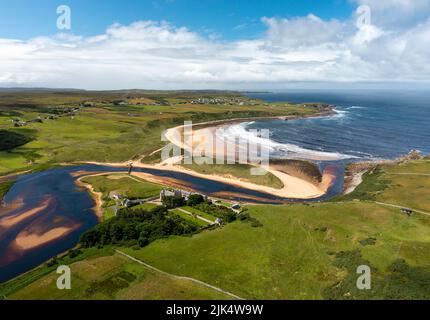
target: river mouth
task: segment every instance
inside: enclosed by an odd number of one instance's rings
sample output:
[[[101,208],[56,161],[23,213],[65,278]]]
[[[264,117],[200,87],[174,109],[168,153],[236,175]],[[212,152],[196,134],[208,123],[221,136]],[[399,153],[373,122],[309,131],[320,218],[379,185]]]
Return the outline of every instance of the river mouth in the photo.
[[[76,181],[81,177],[89,174],[115,172],[127,172],[129,168],[87,164],[61,167],[20,176],[14,185],[4,198],[5,205],[0,208],[0,283],[7,281],[74,247],[78,242],[81,234],[95,226],[99,222],[94,212],[94,201],[85,188],[77,186]],[[149,174],[162,179],[172,186],[189,189],[215,197],[224,198],[236,201],[258,204],[280,204],[288,202],[299,202],[304,200],[283,198],[277,196],[224,183],[197,177],[184,173],[166,170],[147,168],[134,168],[135,171]],[[340,163],[332,163],[332,169],[338,178],[327,194],[320,198],[305,201],[319,201],[328,199],[342,191],[344,166]]]

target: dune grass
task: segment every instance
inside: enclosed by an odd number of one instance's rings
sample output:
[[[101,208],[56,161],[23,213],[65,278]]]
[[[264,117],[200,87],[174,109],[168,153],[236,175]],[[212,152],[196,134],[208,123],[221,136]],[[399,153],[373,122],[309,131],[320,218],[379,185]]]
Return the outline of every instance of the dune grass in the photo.
[[[199,164],[194,162],[193,164],[181,164],[181,166],[185,168],[202,174],[213,175],[217,175],[253,183],[259,185],[266,186],[274,188],[279,189],[283,188],[283,183],[276,176],[269,172],[263,175],[253,175],[250,170],[255,167],[245,164]]]

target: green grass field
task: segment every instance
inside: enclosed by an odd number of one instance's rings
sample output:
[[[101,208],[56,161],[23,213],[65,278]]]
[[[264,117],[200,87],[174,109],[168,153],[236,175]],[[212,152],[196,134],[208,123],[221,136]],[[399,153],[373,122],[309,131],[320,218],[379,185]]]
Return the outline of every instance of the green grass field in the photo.
[[[393,204],[400,205],[420,210],[425,211],[430,213],[430,186],[430,162],[426,161],[417,161],[413,162],[409,162],[398,166],[393,165],[384,167],[384,173],[382,178],[390,181],[389,187],[381,194],[377,196],[377,200],[383,202],[388,202]]]
[[[181,300],[194,299],[198,300],[217,299],[226,299],[226,296],[211,289],[187,280],[179,279],[153,271],[118,254],[109,256],[92,258],[71,264],[72,277],[72,290],[58,290],[56,286],[57,275],[53,273],[44,277],[42,281],[33,283],[24,289],[8,297],[12,300],[33,300],[37,299],[48,300],[71,300],[75,299],[96,300],[107,300],[111,299],[128,300],[153,300],[164,299],[168,300],[175,299]]]
[[[175,210],[170,211],[174,214],[178,215],[183,218],[192,222],[196,224],[200,227],[205,227],[209,224],[197,218],[195,218],[179,210],[175,209]]]
[[[106,175],[87,177],[83,179],[83,182],[92,185],[95,191],[103,194],[102,198],[103,200],[103,220],[107,220],[115,216],[115,212],[111,207],[115,205],[115,201],[109,197],[111,192],[124,196],[130,199],[143,199],[157,196],[163,188],[161,185],[156,184],[122,174],[110,174]],[[154,205],[149,204],[145,204],[138,207],[146,209],[150,209],[154,207]]]
[[[103,198],[107,200],[111,191],[127,197],[130,199],[136,198],[143,199],[157,196],[163,188],[163,186],[122,174],[108,174],[110,175],[93,176],[84,178],[83,182],[93,185],[96,192],[103,192]]]
[[[234,204],[233,203],[221,200],[218,200],[217,203],[219,205],[224,206],[228,208],[232,208],[230,207]]]
[[[139,205],[132,208],[133,210],[137,210],[141,209],[142,210],[151,210],[157,207],[158,205],[151,203],[144,203],[146,204]]]
[[[420,210],[430,212],[430,176],[430,162],[426,161],[412,161],[407,163],[395,164],[388,164],[383,166],[379,166],[373,173],[366,174],[364,182],[352,193],[345,196],[338,197],[334,200],[351,200],[355,199],[384,202]]]
[[[250,207],[251,215],[261,221],[264,226],[260,228],[253,228],[246,224],[238,222],[226,226],[222,229],[197,235],[191,238],[174,238],[158,241],[144,249],[137,251],[129,250],[129,253],[166,271],[194,277],[221,287],[246,298],[255,299],[321,299],[330,297],[331,288],[342,281],[347,274],[345,270],[336,266],[336,253],[358,250],[371,266],[380,270],[381,278],[398,258],[404,258],[409,266],[426,268],[430,268],[430,257],[424,253],[416,254],[421,248],[430,248],[430,219],[421,217],[407,218],[397,210],[364,203],[348,203],[344,204],[324,204],[312,206],[295,205],[279,207]],[[363,246],[360,242],[370,237],[377,238],[375,246]],[[370,292],[363,298],[383,298],[383,292]],[[360,293],[351,285],[344,294],[351,290],[353,298]],[[405,282],[404,287],[413,286],[413,282]]]
[[[202,211],[195,208],[188,206],[184,206],[183,209],[193,214],[195,214],[209,220],[214,222],[217,219],[214,216]]]
[[[0,284],[0,300],[4,299],[21,290],[24,290],[33,283],[37,283],[37,281],[50,274],[54,273],[58,265],[69,265],[82,260],[100,257],[111,256],[115,251],[110,247],[106,247],[102,248],[91,248],[83,250],[76,256],[70,256],[70,251],[60,257],[56,257],[57,263],[51,265],[47,262],[32,270],[5,283]]]

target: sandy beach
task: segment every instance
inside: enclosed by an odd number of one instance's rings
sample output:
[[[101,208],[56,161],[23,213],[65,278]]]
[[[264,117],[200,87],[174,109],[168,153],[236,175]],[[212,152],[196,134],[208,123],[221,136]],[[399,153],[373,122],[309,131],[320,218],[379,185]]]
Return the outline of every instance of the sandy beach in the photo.
[[[179,172],[185,172],[191,175],[222,182],[253,190],[261,191],[270,194],[288,198],[307,199],[317,198],[324,195],[335,180],[335,176],[329,173],[324,173],[321,184],[316,184],[273,169],[268,166],[261,166],[267,171],[274,175],[283,183],[284,187],[279,189],[263,186],[240,180],[217,175],[205,175],[186,169],[174,164],[181,159],[177,157],[172,162],[172,158],[164,161],[160,164],[155,166],[161,168]],[[192,136],[188,139],[183,139],[184,126],[180,126],[170,129],[165,132],[165,138],[173,144],[181,148],[190,152],[202,152],[204,156],[215,158],[219,149],[217,146],[224,146],[225,143],[220,136],[215,134],[217,129],[226,125],[225,123],[214,127],[205,127],[201,129],[196,129],[193,125]],[[236,157],[242,146],[237,145],[234,149],[227,150],[228,148],[221,149],[226,157]],[[136,167],[143,166],[139,163],[134,163]]]
[[[50,230],[42,234],[35,233],[31,233],[25,230],[20,232],[16,238],[15,243],[17,247],[21,250],[28,250],[45,244],[49,242],[53,241],[66,235],[73,231],[77,226],[73,226],[71,227],[61,227]]]
[[[17,224],[25,220],[26,219],[36,215],[47,208],[50,204],[50,200],[49,199],[44,201],[41,205],[35,208],[29,210],[23,213],[19,214],[15,216],[10,216],[0,219],[0,227],[2,227],[7,228]]]
[[[133,161],[133,167],[138,168],[143,168],[163,170],[167,170],[175,172],[184,173],[199,178],[220,182],[239,187],[262,192],[280,197],[295,199],[313,199],[323,196],[331,185],[335,178],[332,174],[324,174],[322,183],[317,185],[302,179],[268,168],[265,169],[280,179],[284,186],[280,189],[273,188],[266,186],[259,185],[249,182],[223,176],[202,174],[173,164],[165,164],[167,163],[153,165],[143,164],[138,161]],[[173,179],[157,177],[147,173],[132,172],[132,175],[146,180],[151,182],[175,186]],[[84,162],[88,164],[105,165],[116,167],[126,167],[130,162],[120,163],[110,163]],[[108,172],[100,174],[102,175],[111,174]]]
[[[103,201],[102,199],[103,195],[101,192],[97,192],[95,191],[93,186],[82,181],[83,178],[88,177],[95,176],[104,175],[107,173],[99,174],[90,174],[89,172],[89,174],[80,178],[76,180],[76,184],[80,187],[86,188],[89,192],[95,202],[95,206],[93,209],[96,214],[97,217],[100,221],[103,217],[103,208],[102,210]],[[82,171],[80,175],[83,173]]]
[[[177,164],[182,160],[182,156],[173,156],[164,160],[157,164],[145,164],[141,162],[142,158],[136,160],[117,163],[83,162],[87,164],[106,165],[116,167],[125,167],[131,164],[135,168],[141,168],[165,170],[187,174],[196,177],[224,183],[239,187],[262,192],[280,197],[295,199],[314,199],[325,195],[327,191],[335,180],[335,176],[329,172],[324,172],[321,183],[317,183],[287,174],[264,165],[263,168],[278,178],[282,182],[283,187],[279,189],[255,184],[251,182],[231,176],[211,174],[202,174],[183,167]],[[207,122],[192,125],[189,138],[184,139],[183,134],[187,127],[183,125],[166,130],[163,137],[169,142],[182,149],[189,150],[203,150],[203,156],[215,158],[219,149],[215,146],[224,146],[224,155],[227,157],[231,151],[235,157],[242,147],[236,144],[233,150],[227,150],[224,143],[218,135],[214,134],[220,127],[248,121],[278,119],[283,120],[329,116],[336,113],[332,109],[308,116],[285,116],[231,119]],[[174,186],[178,185],[172,178],[161,178],[146,173],[132,172],[132,175],[152,182]],[[97,204],[96,208],[99,219],[102,215],[101,204],[101,197],[89,186],[82,183],[81,178],[77,182],[90,190],[96,200]],[[155,152],[163,151],[163,148],[156,151]]]

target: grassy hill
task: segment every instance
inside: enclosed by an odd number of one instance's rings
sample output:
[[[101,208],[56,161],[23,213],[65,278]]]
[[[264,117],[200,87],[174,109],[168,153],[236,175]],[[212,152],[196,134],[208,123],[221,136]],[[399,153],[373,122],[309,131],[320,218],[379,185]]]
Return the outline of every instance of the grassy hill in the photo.
[[[194,299],[198,300],[219,299],[227,299],[228,296],[187,280],[174,278],[148,269],[118,254],[114,254],[110,256],[96,257],[71,264],[71,271],[73,275],[72,290],[61,291],[56,288],[57,274],[53,273],[44,278],[44,283],[35,282],[23,290],[11,295],[9,299],[33,300],[37,297],[43,297],[49,300],[69,300],[73,299],[100,300],[118,299],[123,300],[134,300],[143,299],[150,300],[163,299],[167,300],[174,299],[181,300]]]

